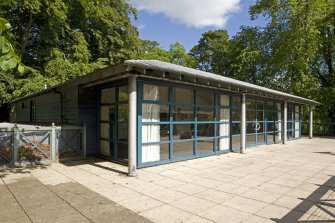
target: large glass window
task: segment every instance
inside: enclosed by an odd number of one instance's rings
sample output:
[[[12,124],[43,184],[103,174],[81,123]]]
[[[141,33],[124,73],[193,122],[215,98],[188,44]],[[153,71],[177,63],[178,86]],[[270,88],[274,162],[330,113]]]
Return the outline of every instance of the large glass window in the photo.
[[[141,160],[142,164],[153,162],[157,162],[165,160],[182,159],[182,157],[198,156],[210,154],[216,151],[225,151],[231,149],[231,138],[230,133],[234,131],[236,140],[240,133],[240,96],[234,96],[235,108],[231,111],[232,103],[230,95],[216,93],[214,91],[186,88],[174,86],[162,86],[149,83],[151,84],[143,84],[142,106],[142,128],[140,132],[142,133],[142,155]],[[238,129],[231,131],[232,116],[237,120],[234,121]]]
[[[240,126],[241,120],[241,97],[239,96],[232,96],[231,111],[231,130],[232,134],[231,139],[232,140],[231,145],[232,150],[235,150],[240,149],[240,136],[241,124]]]
[[[142,162],[156,162],[156,161],[169,159],[170,155],[169,154],[170,137],[171,131],[169,122],[170,122],[169,87],[164,86],[144,84],[143,89],[143,98],[144,102],[142,104]]]

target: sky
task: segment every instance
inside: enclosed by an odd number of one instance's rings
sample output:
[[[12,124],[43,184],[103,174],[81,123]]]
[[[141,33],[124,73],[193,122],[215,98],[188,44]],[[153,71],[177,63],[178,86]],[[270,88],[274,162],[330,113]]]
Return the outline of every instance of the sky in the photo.
[[[164,49],[168,49],[171,43],[180,42],[188,52],[200,40],[201,34],[209,30],[222,29],[227,29],[230,37],[234,36],[242,25],[247,26],[262,26],[266,22],[261,18],[254,21],[251,20],[248,12],[249,8],[256,0],[130,0],[130,2],[138,11],[138,19],[132,23],[138,28],[141,39],[152,40],[159,42]]]

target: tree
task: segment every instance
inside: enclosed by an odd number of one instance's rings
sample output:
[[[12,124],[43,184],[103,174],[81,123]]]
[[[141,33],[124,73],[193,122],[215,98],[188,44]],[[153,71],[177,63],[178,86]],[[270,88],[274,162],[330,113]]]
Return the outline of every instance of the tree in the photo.
[[[163,49],[157,41],[144,40],[140,40],[140,42],[138,50],[136,57],[136,59],[149,60],[158,60],[166,62],[170,62],[170,55],[168,51]]]
[[[44,73],[46,66],[50,71],[50,67],[63,57],[65,63],[78,63],[90,67],[86,71],[94,69],[97,63],[104,65],[120,63],[124,60],[132,57],[136,49],[138,38],[138,34],[137,30],[130,21],[130,17],[136,17],[136,10],[132,8],[128,2],[121,0],[103,0],[85,1],[75,0],[71,1],[59,0],[5,0],[0,2],[0,16],[5,16],[13,24],[12,32],[19,46],[19,52],[22,57],[22,62]],[[77,76],[84,74],[74,66],[72,73],[77,73]],[[53,75],[48,72],[48,76]],[[51,60],[57,60],[55,63]]]
[[[268,38],[267,42],[269,43],[268,50],[269,53],[267,70],[272,76],[281,75],[287,84],[286,88],[287,92],[315,99],[324,102],[323,108],[315,114],[328,114],[318,118],[327,121],[335,121],[335,100],[329,100],[335,97],[328,97],[334,93],[335,84],[334,61],[335,56],[334,19],[334,12],[335,8],[333,0],[285,0],[281,1],[271,0],[259,0],[250,10],[252,18],[256,18],[261,15],[268,18],[269,23],[265,26],[264,33]]]
[[[171,44],[168,50],[163,49],[158,42],[154,41],[146,40],[141,40],[139,50],[137,54],[137,59],[148,60],[158,60],[162,61],[176,64],[184,66],[193,67],[195,66],[195,62],[194,58],[190,55],[188,55],[183,45],[178,42]]]
[[[187,53],[183,45],[178,42],[177,42],[170,45],[169,54],[170,52],[170,62],[176,64],[189,67],[195,67],[196,62],[193,56],[192,56],[188,54]]]
[[[43,82],[43,77],[39,73],[32,69],[23,65],[19,56],[15,51],[13,45],[17,45],[16,44],[14,37],[9,31],[11,27],[10,23],[4,18],[0,18],[0,96],[0,105],[8,102],[14,98],[18,96],[22,95],[22,93],[31,93],[37,90],[40,90],[39,83]],[[29,75],[29,81],[27,78]]]
[[[218,74],[222,74],[224,75],[227,71],[227,57],[228,43],[229,37],[227,31],[223,30],[216,30],[214,31],[210,31],[203,33],[201,38],[198,43],[198,44],[193,47],[190,52],[190,55],[194,57],[196,61],[196,66],[198,69]]]

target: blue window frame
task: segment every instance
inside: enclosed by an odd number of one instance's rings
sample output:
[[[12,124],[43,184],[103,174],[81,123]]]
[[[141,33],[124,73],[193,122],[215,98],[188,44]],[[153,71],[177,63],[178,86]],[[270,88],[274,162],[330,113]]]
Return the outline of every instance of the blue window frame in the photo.
[[[240,112],[240,96],[234,96],[206,89],[196,89],[188,86],[167,84],[150,81],[138,80],[138,166],[141,167],[200,157],[230,151],[232,145],[231,134],[231,109],[233,105],[232,98],[235,99],[235,110]],[[225,94],[228,98],[224,104],[220,104],[220,96]],[[219,120],[220,112],[225,112],[226,120]],[[239,137],[240,128],[233,137]],[[220,132],[220,127],[226,131],[226,134]],[[236,120],[235,123],[240,123],[240,120]]]
[[[265,139],[266,135],[266,103],[264,99],[262,99],[251,97],[247,97],[246,104],[246,146],[249,146],[248,147],[260,144],[264,144],[266,143]]]

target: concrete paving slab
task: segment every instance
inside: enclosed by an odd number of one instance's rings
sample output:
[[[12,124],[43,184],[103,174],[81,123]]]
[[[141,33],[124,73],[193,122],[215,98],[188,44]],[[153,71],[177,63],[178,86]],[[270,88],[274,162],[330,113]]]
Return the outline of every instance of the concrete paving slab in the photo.
[[[164,223],[179,222],[179,223],[183,222],[193,216],[192,215],[192,214],[182,210],[166,204],[167,205],[160,206],[150,210],[143,212],[142,215],[151,220],[158,223]]]
[[[92,159],[36,168],[15,169],[0,173],[0,215],[8,222],[32,222],[43,221],[80,222],[147,222],[151,220],[155,222],[249,222],[300,222],[309,221],[320,222],[324,221],[335,222],[334,208],[335,193],[333,189],[335,185],[335,149],[334,145],[335,139],[322,139],[316,138],[312,140],[304,139],[290,142],[286,145],[277,145],[254,147],[248,150],[246,154],[232,153],[146,168],[138,170],[138,177],[131,178],[126,176],[127,167],[99,159]],[[51,213],[51,209],[61,212],[62,216]],[[11,209],[6,212],[6,208],[1,208],[2,203]],[[18,213],[16,219],[13,213]],[[41,211],[35,213],[36,208]],[[49,217],[44,213],[50,213]],[[46,199],[48,204],[45,208]]]
[[[241,211],[228,207],[220,205],[218,205],[216,206],[211,208],[203,212],[200,212],[198,215],[207,219],[217,222],[241,222],[252,216],[251,214]]]
[[[176,207],[180,209],[191,213],[195,215],[212,207],[217,205],[216,203],[206,200],[192,196],[188,196],[190,197],[183,198],[181,199],[170,203],[170,205]]]
[[[32,175],[28,176],[25,175],[20,178],[16,177],[15,182],[11,181],[6,181],[10,184],[5,184],[0,186],[0,198],[1,207],[5,206],[7,208],[0,208],[1,222],[76,222],[80,223],[87,222],[116,222],[121,223],[130,222],[151,222],[146,219],[110,200],[92,191],[78,183],[70,182],[64,183],[64,180],[59,181],[59,184],[55,185],[55,181],[40,181]],[[35,174],[43,179],[45,174]],[[42,182],[48,182],[52,184],[42,184]]]

